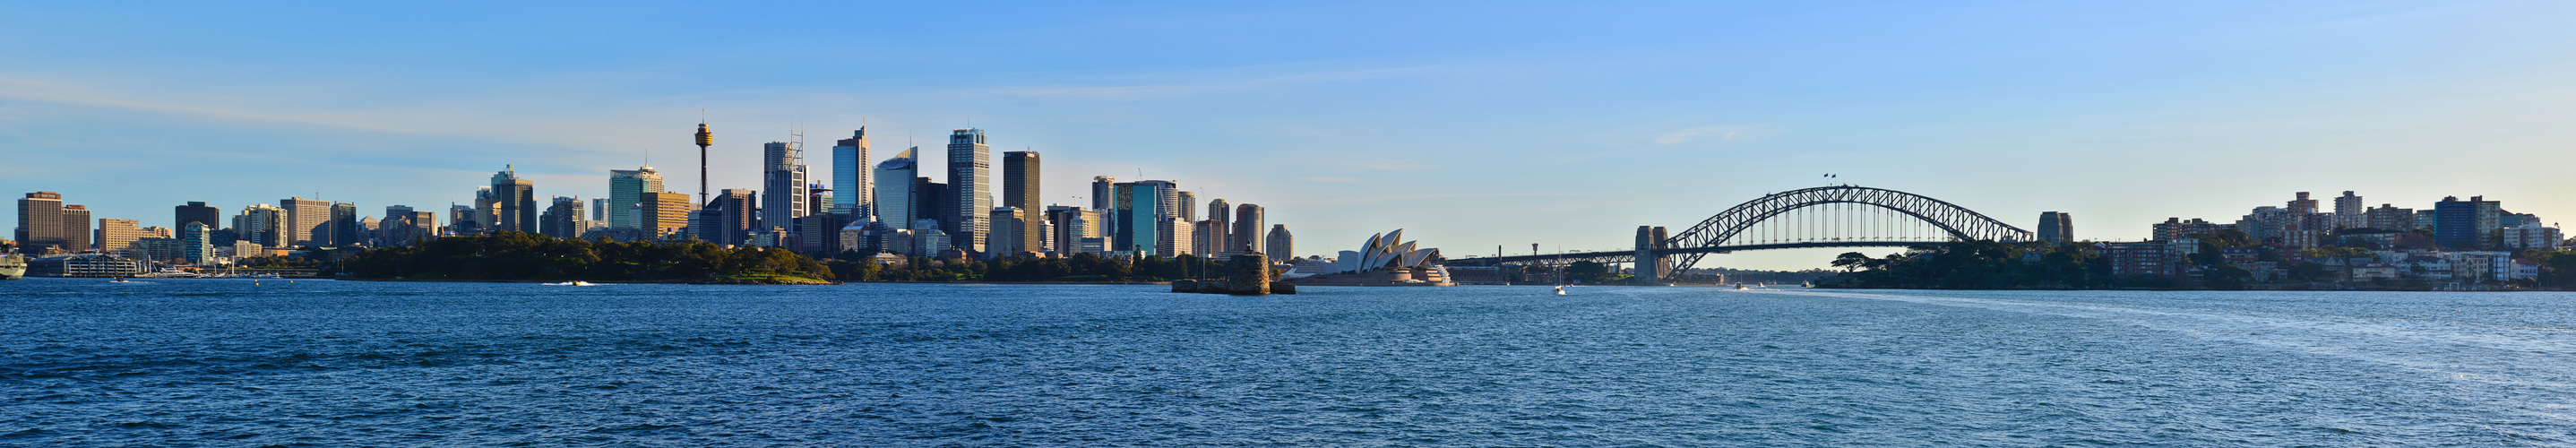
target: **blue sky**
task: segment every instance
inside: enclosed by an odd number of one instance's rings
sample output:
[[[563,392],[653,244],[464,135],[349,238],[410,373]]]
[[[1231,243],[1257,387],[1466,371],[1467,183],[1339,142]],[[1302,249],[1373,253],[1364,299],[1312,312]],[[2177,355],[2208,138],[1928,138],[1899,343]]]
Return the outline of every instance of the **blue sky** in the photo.
[[[356,202],[371,215],[394,203],[432,209],[463,200],[495,170],[512,163],[546,195],[605,195],[605,171],[653,162],[680,192],[696,188],[688,137],[703,110],[719,135],[713,187],[755,187],[757,147],[801,124],[818,167],[831,141],[867,121],[880,159],[901,149],[907,131],[931,148],[953,127],[983,127],[999,149],[1045,153],[1048,197],[1074,204],[1092,175],[1173,179],[1207,197],[1262,204],[1299,235],[1302,254],[1344,249],[1392,228],[1456,256],[1536,243],[1569,249],[1622,249],[1638,224],[1681,228],[1758,195],[1836,181],[1919,192],[2030,227],[2041,210],[2073,213],[2079,238],[2136,239],[2167,216],[2225,221],[2303,190],[2421,208],[2445,195],[2483,195],[2552,221],[2576,215],[2565,173],[2576,136],[2576,4],[2553,2],[2334,2],[1641,3],[961,4],[761,3],[230,4],[59,2],[11,5],[0,27],[0,192],[57,191],[105,216],[168,226],[171,205],[198,200],[232,211],[294,195]],[[1712,256],[1708,264],[1755,268],[1820,268],[1831,252],[1792,251]]]

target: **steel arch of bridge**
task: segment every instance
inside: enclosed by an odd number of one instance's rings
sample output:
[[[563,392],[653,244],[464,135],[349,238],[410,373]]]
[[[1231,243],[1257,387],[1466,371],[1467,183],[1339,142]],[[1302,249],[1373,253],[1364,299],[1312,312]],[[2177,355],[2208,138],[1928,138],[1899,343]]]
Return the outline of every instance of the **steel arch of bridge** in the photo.
[[[1743,232],[1766,220],[1797,209],[1835,204],[1858,204],[1883,208],[1921,220],[1942,230],[1958,240],[2024,241],[2033,239],[2033,233],[1946,201],[1895,190],[1844,185],[1810,188],[1772,194],[1732,207],[1658,243],[1652,250],[1655,254],[1672,257],[1672,272],[1658,272],[1659,276],[1685,271],[1707,254],[1752,247],[1728,244]],[[1889,242],[1883,245],[1910,245],[1922,243]],[[1869,243],[1838,245],[1860,247]]]

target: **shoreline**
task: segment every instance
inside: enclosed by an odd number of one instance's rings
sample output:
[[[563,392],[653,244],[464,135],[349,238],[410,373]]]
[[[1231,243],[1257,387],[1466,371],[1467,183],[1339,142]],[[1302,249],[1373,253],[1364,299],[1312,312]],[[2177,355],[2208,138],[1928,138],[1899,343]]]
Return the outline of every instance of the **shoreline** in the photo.
[[[1012,282],[972,281],[956,282],[843,282],[837,281],[809,283],[804,282],[790,283],[695,282],[691,281],[599,281],[579,280],[595,284],[676,284],[711,285],[789,286],[850,285],[873,284],[940,284],[1029,285],[1168,285],[1170,282],[1149,282],[1143,281],[1121,282],[1086,281],[1082,282],[1052,282],[1046,281]],[[576,280],[482,280],[460,279],[400,279],[346,278],[342,279],[316,279],[371,282],[473,283],[562,283]]]

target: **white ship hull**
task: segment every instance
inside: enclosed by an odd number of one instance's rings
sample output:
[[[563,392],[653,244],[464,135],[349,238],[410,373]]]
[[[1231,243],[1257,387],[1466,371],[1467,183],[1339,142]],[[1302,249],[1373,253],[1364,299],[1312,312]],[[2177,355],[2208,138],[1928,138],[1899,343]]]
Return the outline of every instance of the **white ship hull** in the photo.
[[[0,280],[17,280],[22,278],[27,268],[27,257],[17,254],[0,255]]]

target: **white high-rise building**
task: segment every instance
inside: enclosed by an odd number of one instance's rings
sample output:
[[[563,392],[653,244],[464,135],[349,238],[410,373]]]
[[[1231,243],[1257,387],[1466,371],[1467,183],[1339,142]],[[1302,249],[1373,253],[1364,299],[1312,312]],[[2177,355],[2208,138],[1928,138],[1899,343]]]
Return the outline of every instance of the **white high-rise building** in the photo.
[[[1193,240],[1192,236],[1194,223],[1175,215],[1156,220],[1162,237],[1155,247],[1155,255],[1170,257],[1195,253],[1192,246]]]
[[[760,220],[752,232],[768,232],[772,227],[796,228],[796,218],[806,216],[810,211],[810,196],[807,167],[801,164],[801,149],[798,144],[782,142],[771,142],[764,145],[764,184],[759,214]]]
[[[2353,191],[2345,191],[2342,196],[2335,198],[2334,203],[2335,212],[2334,223],[2337,228],[2361,228],[2369,226],[2366,208],[2362,197],[2355,195]]]
[[[913,187],[918,171],[915,158],[918,147],[908,149],[877,165],[874,170],[873,205],[876,221],[887,223],[888,227],[900,229],[910,227],[917,218],[913,213],[914,204]]]
[[[663,179],[651,166],[643,166],[636,170],[610,170],[610,193],[605,205],[595,208],[608,212],[609,227],[618,228],[641,228],[645,225],[638,222],[635,216],[629,213],[620,213],[616,212],[637,209],[647,198],[647,194],[664,192]]]
[[[990,230],[987,216],[981,212],[993,208],[990,149],[982,129],[954,129],[948,148],[949,189],[954,196],[958,216],[947,218],[955,221],[949,226],[957,230],[950,238],[952,245],[973,252],[983,252]]]
[[[870,146],[863,127],[855,131],[852,138],[839,140],[833,148],[833,185],[838,188],[832,196],[834,200],[830,207],[831,212],[845,216],[848,222],[863,223],[872,221],[874,213],[870,206],[874,196],[869,163]]]

